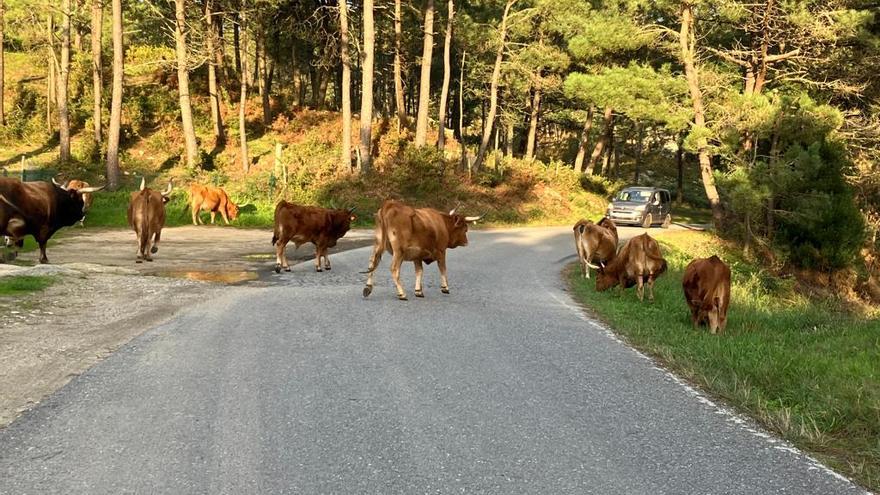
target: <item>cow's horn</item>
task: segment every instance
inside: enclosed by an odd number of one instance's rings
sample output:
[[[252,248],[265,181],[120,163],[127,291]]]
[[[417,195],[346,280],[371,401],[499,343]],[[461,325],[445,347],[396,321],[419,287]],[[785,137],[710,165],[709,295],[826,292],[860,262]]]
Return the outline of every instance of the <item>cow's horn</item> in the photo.
[[[69,181],[68,181],[63,184],[60,183],[56,181],[54,177],[51,178],[53,184],[59,187],[64,190],[67,190],[68,188]]]
[[[591,268],[596,270],[600,270],[600,267],[593,264],[589,262],[586,262],[587,266]]]
[[[173,188],[173,186],[172,181],[169,181],[169,183],[165,191],[161,192],[162,196],[166,196],[166,197],[172,192]]]
[[[142,179],[139,190],[143,190],[146,188],[145,177],[142,177]]]
[[[102,190],[105,189],[106,185],[103,185],[99,187],[90,187],[82,188],[78,190],[81,194],[97,192]]]
[[[348,209],[349,214],[350,213],[352,213],[356,210],[356,206],[354,206]]]
[[[467,222],[475,222],[481,219],[485,215],[480,215],[478,216],[467,216],[463,219]]]
[[[237,204],[238,207],[241,208],[245,207],[251,204],[250,202],[245,202],[243,203]]]

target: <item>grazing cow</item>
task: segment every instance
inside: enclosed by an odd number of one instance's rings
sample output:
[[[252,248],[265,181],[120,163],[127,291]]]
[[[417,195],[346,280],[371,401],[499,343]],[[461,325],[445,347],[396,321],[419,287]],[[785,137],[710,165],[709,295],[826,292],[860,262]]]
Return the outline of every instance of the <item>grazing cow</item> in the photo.
[[[353,207],[349,209],[327,209],[318,207],[297,205],[283,200],[276,207],[274,219],[274,229],[272,244],[276,246],[276,261],[275,272],[279,274],[282,268],[286,271],[290,271],[285,251],[288,242],[293,241],[296,248],[305,243],[309,242],[314,244],[316,248],[315,265],[316,272],[322,272],[321,259],[324,258],[324,269],[331,270],[331,266],[328,254],[328,248],[336,246],[338,239],[344,236],[350,228],[350,224],[356,219]]]
[[[210,212],[211,220],[211,224],[214,224],[216,213],[219,212],[227,226],[231,220],[233,221],[237,218],[239,211],[239,206],[232,202],[225,191],[219,187],[207,186],[192,184],[189,190],[192,215],[193,225],[197,225],[203,223],[199,215],[200,210]]]
[[[364,297],[370,296],[373,286],[373,273],[378,266],[384,251],[392,253],[391,273],[400,300],[407,300],[406,292],[400,281],[400,268],[403,261],[410,261],[414,263],[416,275],[415,292],[416,297],[425,297],[422,288],[423,262],[429,264],[437,260],[441,278],[441,292],[449,294],[446,265],[446,250],[467,245],[468,223],[478,221],[482,216],[465,216],[455,213],[455,208],[447,214],[431,208],[414,208],[394,200],[386,200],[376,215],[375,242],[368,270],[369,276],[363,292]]]
[[[637,293],[640,301],[644,300],[644,283],[647,282],[649,289],[649,300],[654,301],[653,285],[656,278],[666,271],[667,263],[661,254],[658,243],[646,233],[630,239],[618,253],[615,259],[603,268],[600,268],[596,281],[596,291],[602,291],[619,284],[622,289],[637,285]]]
[[[138,248],[136,262],[153,261],[151,255],[157,253],[162,229],[165,223],[165,205],[169,200],[169,196],[173,188],[171,181],[165,191],[160,192],[146,187],[144,178],[138,191],[132,192],[127,214],[129,226],[134,230],[137,236]]]
[[[71,226],[83,218],[85,207],[82,195],[100,190],[104,187],[87,187],[76,190],[48,182],[22,182],[17,179],[0,178],[0,234],[7,236],[6,244],[15,248],[13,257],[17,256],[17,250],[23,246],[23,237],[31,234],[40,246],[40,263],[48,263],[46,252],[46,244],[53,234],[63,227]]]
[[[682,282],[685,298],[691,310],[691,317],[695,328],[705,321],[712,334],[725,330],[730,297],[731,273],[729,267],[715,255],[707,259],[695,259],[686,267]]]
[[[616,257],[618,237],[616,227],[610,219],[604,217],[597,225],[588,220],[580,220],[573,229],[578,256],[583,268],[584,277],[590,279],[590,268],[597,269],[601,268],[590,262],[595,261],[602,265],[606,264]]]

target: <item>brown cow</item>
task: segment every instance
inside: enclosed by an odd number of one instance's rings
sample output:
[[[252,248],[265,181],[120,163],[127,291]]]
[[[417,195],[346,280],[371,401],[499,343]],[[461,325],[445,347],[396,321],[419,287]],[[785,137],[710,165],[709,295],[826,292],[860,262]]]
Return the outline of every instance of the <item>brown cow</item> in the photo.
[[[644,300],[644,283],[647,282],[649,289],[649,300],[654,301],[653,285],[656,278],[667,270],[667,262],[662,257],[658,243],[646,233],[630,239],[618,253],[615,259],[606,266],[600,269],[596,281],[596,291],[603,291],[619,284],[622,289],[637,285],[637,293],[640,301]]]
[[[136,233],[138,244],[138,250],[136,262],[140,264],[143,260],[153,261],[151,255],[157,253],[162,229],[165,223],[165,205],[169,200],[169,196],[173,188],[171,181],[165,191],[160,192],[146,187],[144,178],[142,180],[139,191],[132,192],[127,214],[128,222]]]
[[[573,229],[578,256],[583,268],[584,277],[590,279],[590,268],[597,269],[601,268],[590,262],[595,260],[602,265],[606,264],[616,257],[618,238],[616,227],[610,219],[604,217],[597,225],[588,220],[580,220]]]
[[[715,255],[707,259],[695,259],[686,267],[682,282],[685,298],[691,310],[691,317],[695,328],[705,321],[712,334],[725,330],[730,297],[731,273],[729,267]]]
[[[222,188],[210,186],[204,186],[196,184],[191,184],[189,191],[193,225],[198,225],[202,222],[198,212],[203,211],[210,211],[211,223],[213,225],[218,211],[227,225],[229,224],[230,220],[234,221],[237,217],[239,212],[239,207],[229,199],[228,195]]]
[[[282,268],[286,271],[290,271],[285,251],[288,242],[293,241],[296,249],[303,243],[311,242],[316,246],[315,267],[317,272],[322,272],[321,259],[324,258],[324,269],[331,270],[331,266],[327,252],[329,247],[334,247],[339,239],[347,233],[356,217],[353,213],[354,208],[346,209],[327,209],[318,207],[297,205],[283,200],[276,207],[274,219],[274,229],[272,244],[276,246],[276,273],[280,273]]]
[[[83,193],[99,192],[103,187],[90,187],[76,190],[48,182],[22,182],[17,179],[7,178],[0,178],[0,235],[7,236],[6,247],[14,247],[13,258],[17,256],[17,250],[22,248],[25,235],[32,235],[40,246],[40,263],[47,263],[46,244],[53,234],[63,227],[71,226],[84,217]]]
[[[391,273],[400,300],[407,300],[406,292],[400,281],[400,268],[403,261],[410,261],[414,263],[416,275],[415,292],[416,297],[425,297],[422,288],[423,262],[429,264],[437,260],[441,278],[441,292],[449,294],[446,265],[446,250],[467,245],[468,223],[480,220],[480,216],[465,216],[455,213],[455,208],[447,214],[431,208],[414,208],[394,200],[386,200],[376,215],[375,242],[368,270],[369,276],[363,292],[364,297],[370,296],[373,286],[373,273],[378,266],[384,251],[392,252]]]

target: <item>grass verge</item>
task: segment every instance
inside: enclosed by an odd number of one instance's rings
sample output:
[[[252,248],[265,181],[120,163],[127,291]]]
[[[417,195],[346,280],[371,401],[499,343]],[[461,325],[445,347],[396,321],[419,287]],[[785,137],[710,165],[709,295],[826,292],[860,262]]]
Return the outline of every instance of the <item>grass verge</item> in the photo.
[[[40,291],[50,286],[54,283],[54,279],[50,277],[30,276],[12,276],[0,278],[0,296],[17,296],[29,293]]]
[[[570,282],[577,297],[632,345],[662,362],[671,370],[751,416],[767,428],[874,491],[880,490],[880,320],[845,313],[833,301],[818,303],[799,294],[793,281],[781,280],[747,262],[708,234],[693,232],[667,233],[658,236],[670,269],[655,284],[656,303],[639,303],[633,289],[619,295],[616,290],[596,293],[593,282],[582,279],[579,270],[571,270]],[[733,281],[727,332],[717,337],[692,327],[681,287],[682,271],[691,259],[717,254],[731,266]]]

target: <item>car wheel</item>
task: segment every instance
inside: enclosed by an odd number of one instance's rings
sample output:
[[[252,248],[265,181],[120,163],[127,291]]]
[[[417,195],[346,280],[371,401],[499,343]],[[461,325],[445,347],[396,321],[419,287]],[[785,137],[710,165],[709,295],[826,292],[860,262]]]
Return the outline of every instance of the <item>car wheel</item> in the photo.
[[[671,214],[667,214],[662,224],[662,228],[669,228],[672,222]]]
[[[649,213],[647,213],[644,218],[642,223],[642,227],[646,229],[650,228],[653,222],[652,215]]]

